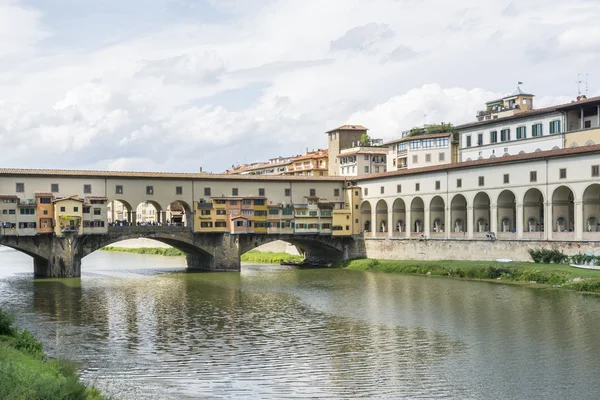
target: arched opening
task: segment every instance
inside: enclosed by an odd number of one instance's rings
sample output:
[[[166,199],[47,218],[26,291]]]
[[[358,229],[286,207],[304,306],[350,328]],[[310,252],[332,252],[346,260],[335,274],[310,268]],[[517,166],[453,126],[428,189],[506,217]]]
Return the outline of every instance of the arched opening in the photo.
[[[573,238],[573,232],[578,228],[574,220],[574,196],[572,190],[564,185],[556,189],[553,194],[552,199],[553,232],[557,232],[557,237]]]
[[[597,239],[600,234],[600,228],[597,221],[600,219],[600,184],[592,184],[585,189],[583,196],[583,209],[584,231],[584,238],[593,239],[591,238]]]
[[[516,198],[513,192],[509,190],[504,190],[499,196],[497,202],[497,213],[498,233],[507,234],[516,234]]]
[[[154,226],[163,225],[164,221],[164,213],[162,212],[162,208],[158,202],[152,201],[145,201],[136,205],[135,214],[135,220],[134,224],[137,226]]]
[[[523,207],[524,237],[536,238],[540,238],[544,230],[544,197],[540,190],[536,188],[531,188],[525,194],[523,200]]]
[[[368,201],[364,201],[361,205],[360,212],[361,210],[361,223],[362,231],[367,233],[372,231],[371,211],[372,211],[370,202]]]
[[[442,197],[436,196],[431,200],[430,207],[430,221],[432,221],[432,225],[430,228],[430,235],[435,236],[443,236],[446,229],[445,226],[445,203]]]
[[[257,264],[262,264],[266,261],[273,262],[273,261],[291,265],[300,265],[307,264],[315,266],[328,264],[334,261],[340,261],[343,257],[343,251],[325,240],[320,240],[318,236],[306,237],[296,237],[283,239],[271,237],[266,235],[258,239],[248,235],[242,235],[239,239],[239,244],[240,254],[242,261]],[[272,258],[277,256],[277,260]]]
[[[489,231],[490,217],[490,200],[488,194],[484,192],[480,192],[474,197],[473,210],[473,220],[475,224],[475,232],[482,234]]]
[[[424,218],[424,203],[421,197],[415,197],[411,203],[411,216],[412,226],[411,232],[420,236],[423,232],[424,228],[423,224]]]
[[[114,226],[125,225],[129,225],[134,223],[136,219],[136,216],[131,205],[127,202],[123,200],[113,200],[107,204],[107,220],[109,224]]]
[[[465,197],[459,194],[454,196],[451,202],[451,224],[452,222],[451,231],[452,235],[464,236],[464,233],[467,232],[467,227],[466,223],[467,219],[467,203]]]
[[[177,200],[178,201],[171,202],[167,208],[166,215],[167,223],[173,226],[182,226],[189,227],[193,226],[193,213],[191,207],[187,203],[183,201]]]
[[[393,212],[394,234],[398,235],[402,233],[406,232],[406,208],[404,200],[399,198],[394,201],[393,206]]]
[[[385,200],[379,200],[376,206],[376,226],[378,234],[385,234],[388,230],[388,220],[387,222],[388,209],[387,204]]]

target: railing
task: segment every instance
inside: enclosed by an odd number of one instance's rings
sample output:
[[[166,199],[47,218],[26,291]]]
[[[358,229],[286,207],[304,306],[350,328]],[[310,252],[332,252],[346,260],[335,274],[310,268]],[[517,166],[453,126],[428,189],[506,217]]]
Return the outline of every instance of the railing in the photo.
[[[169,226],[167,225],[158,226],[158,225],[153,226],[149,225],[145,226],[131,225],[125,226],[108,226],[108,233],[124,233],[147,232],[186,232],[191,231],[190,227],[174,225]]]
[[[205,208],[205,209],[214,207],[212,202],[199,202],[198,201],[197,206],[200,209]]]

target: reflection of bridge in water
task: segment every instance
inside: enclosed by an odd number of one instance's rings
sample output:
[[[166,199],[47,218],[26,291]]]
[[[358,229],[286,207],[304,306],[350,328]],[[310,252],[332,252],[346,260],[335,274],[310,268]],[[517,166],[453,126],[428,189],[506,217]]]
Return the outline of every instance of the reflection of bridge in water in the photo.
[[[39,276],[81,276],[81,259],[103,247],[125,240],[141,238],[152,239],[169,245],[185,253],[188,267],[192,269],[215,271],[240,271],[240,256],[250,250],[267,243],[278,240],[284,241],[294,245],[303,253],[307,261],[333,262],[364,255],[364,244],[350,237],[338,237],[327,235],[301,234],[255,234],[235,235],[228,233],[194,233],[191,228],[179,226],[110,226],[106,235],[66,235],[62,237],[48,235],[28,236],[1,236],[0,244],[16,249],[33,257],[35,274]]]

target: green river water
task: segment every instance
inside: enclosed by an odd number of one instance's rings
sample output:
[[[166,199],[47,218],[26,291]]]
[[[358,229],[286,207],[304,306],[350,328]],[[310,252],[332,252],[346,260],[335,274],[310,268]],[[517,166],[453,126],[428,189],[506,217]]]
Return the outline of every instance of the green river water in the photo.
[[[84,381],[95,385],[108,395],[126,399],[183,399],[228,398],[285,399],[297,398],[486,399],[600,399],[600,296],[578,294],[573,292],[439,278],[327,269],[298,270],[274,266],[245,265],[240,273],[185,273],[184,259],[98,251],[84,260],[81,279],[33,280],[31,258],[3,248],[0,254],[0,306],[16,314],[18,325],[31,330],[44,344],[49,356],[77,361]]]

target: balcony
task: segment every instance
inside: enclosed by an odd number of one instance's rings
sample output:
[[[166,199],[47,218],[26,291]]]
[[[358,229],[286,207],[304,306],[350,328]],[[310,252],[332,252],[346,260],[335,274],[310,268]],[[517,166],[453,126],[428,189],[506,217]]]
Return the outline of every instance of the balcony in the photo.
[[[198,202],[197,204],[197,208],[200,209],[208,209],[213,208],[213,203],[211,202]]]

